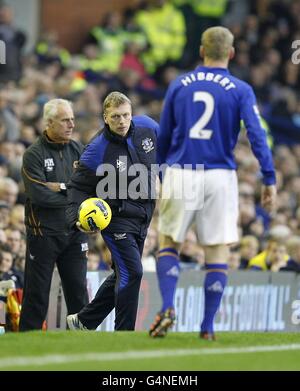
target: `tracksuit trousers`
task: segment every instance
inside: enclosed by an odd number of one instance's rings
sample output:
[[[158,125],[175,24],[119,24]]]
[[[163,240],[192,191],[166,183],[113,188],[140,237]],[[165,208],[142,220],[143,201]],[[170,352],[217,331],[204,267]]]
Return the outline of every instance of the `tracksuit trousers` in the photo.
[[[50,236],[37,236],[27,232],[27,239],[26,257],[25,274],[25,282],[19,329],[25,331],[42,329],[42,326],[47,314],[48,309],[50,289],[53,271],[56,263],[58,269],[66,302],[68,313],[71,314],[79,312],[88,302],[88,297],[86,280],[87,266],[87,251],[88,247],[86,235],[80,232]]]
[[[102,236],[112,255],[113,269],[113,273],[108,276],[97,292],[94,299],[78,313],[78,317],[82,324],[89,329],[96,329],[115,307],[115,330],[134,330],[137,313],[140,286],[143,272],[141,260],[145,237],[130,233],[106,233],[102,232]]]

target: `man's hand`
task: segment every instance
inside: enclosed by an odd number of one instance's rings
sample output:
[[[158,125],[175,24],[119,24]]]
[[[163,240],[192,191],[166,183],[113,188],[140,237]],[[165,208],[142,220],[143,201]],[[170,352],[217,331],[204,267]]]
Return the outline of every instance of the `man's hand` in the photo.
[[[45,182],[45,186],[54,192],[59,192],[61,191],[60,187],[60,183],[52,182]]]
[[[79,221],[77,221],[76,224],[77,229],[82,232],[88,234],[93,234],[100,233],[100,229],[91,231],[90,230],[88,231],[84,229],[81,225]]]
[[[274,185],[267,186],[263,185],[262,188],[261,199],[261,203],[264,209],[265,209],[270,213],[275,212],[276,208],[276,201],[277,193],[276,186]]]
[[[270,269],[273,272],[278,272],[280,269],[281,268],[286,266],[286,261],[283,259],[281,259],[277,261],[272,263]]]

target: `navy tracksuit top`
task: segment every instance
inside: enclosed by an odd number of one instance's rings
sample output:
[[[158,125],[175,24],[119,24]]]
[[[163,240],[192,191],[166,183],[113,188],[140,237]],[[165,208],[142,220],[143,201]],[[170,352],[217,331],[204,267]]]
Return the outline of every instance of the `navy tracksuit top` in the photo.
[[[68,185],[68,199],[67,218],[70,226],[73,227],[77,219],[78,208],[81,202],[87,198],[98,197],[105,199],[112,208],[112,219],[110,225],[103,231],[108,232],[129,232],[143,235],[151,220],[155,205],[155,190],[156,164],[156,136],[158,129],[158,124],[147,116],[133,116],[130,128],[126,137],[122,137],[114,133],[106,126],[101,130],[97,134],[86,147],[80,159],[79,165],[73,174]],[[142,168],[138,172],[134,167]],[[140,182],[138,187],[133,184]],[[108,170],[114,171],[109,175]],[[137,191],[131,190],[136,188]]]

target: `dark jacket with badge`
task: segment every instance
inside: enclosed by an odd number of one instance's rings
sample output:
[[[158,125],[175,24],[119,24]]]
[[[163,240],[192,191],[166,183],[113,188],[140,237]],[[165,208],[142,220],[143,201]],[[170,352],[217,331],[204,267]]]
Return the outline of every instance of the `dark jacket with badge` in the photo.
[[[27,230],[34,235],[55,235],[67,231],[66,216],[67,197],[66,191],[54,192],[45,186],[45,182],[52,182],[67,183],[69,180],[74,169],[74,162],[78,161],[83,149],[82,145],[72,140],[68,143],[55,143],[50,141],[44,133],[37,141],[28,148],[24,154],[23,159],[22,175],[25,187],[26,196],[27,196],[25,207],[25,222]]]
[[[78,206],[86,199],[92,197],[98,197],[107,201],[112,210],[112,219],[105,232],[129,232],[144,235],[151,220],[155,205],[156,155],[156,136],[159,124],[147,116],[134,116],[130,128],[125,138],[114,133],[106,126],[94,137],[86,148],[80,159],[79,165],[74,172],[68,185],[68,197],[69,203],[67,211],[68,224],[73,228],[77,220]]]

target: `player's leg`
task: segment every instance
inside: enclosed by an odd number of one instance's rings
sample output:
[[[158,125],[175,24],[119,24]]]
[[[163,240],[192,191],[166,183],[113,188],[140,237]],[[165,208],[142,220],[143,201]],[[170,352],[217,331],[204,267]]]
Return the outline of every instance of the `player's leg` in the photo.
[[[168,168],[163,182],[162,191],[162,198],[160,202],[159,223],[160,241],[156,267],[158,282],[162,299],[162,306],[150,328],[149,333],[151,337],[162,337],[173,324],[175,319],[174,306],[175,293],[179,275],[179,258],[178,251],[181,244],[185,240],[186,233],[194,218],[197,200],[197,197],[191,198],[194,193],[193,184],[199,183],[198,174],[190,170],[174,169]]]
[[[205,262],[206,274],[204,284],[205,301],[204,302],[204,317],[201,326],[200,336],[205,339],[215,339],[213,323],[215,316],[220,306],[221,301],[227,282],[227,272],[228,268],[227,263],[229,256],[229,247],[226,245],[218,245],[214,246],[205,246]]]
[[[200,337],[207,339],[214,339],[214,330],[213,326],[214,318],[220,306],[221,301],[227,281],[227,264],[229,256],[229,244],[238,241],[238,232],[237,228],[238,214],[238,196],[236,172],[232,170],[221,170],[209,170],[205,172],[205,191],[204,208],[196,215],[196,222],[199,241],[204,246],[205,252],[206,273],[204,285],[205,294],[204,313],[204,318],[201,327]]]
[[[158,282],[162,300],[162,306],[150,328],[149,333],[151,337],[164,337],[167,331],[174,323],[175,319],[174,300],[177,283],[179,275],[179,260],[178,251],[180,244],[173,241],[171,237],[161,234],[160,235],[160,249],[158,253],[156,266]]]
[[[157,262],[156,266],[157,272],[157,276],[159,284],[160,291],[162,298],[162,305],[161,312],[165,312],[169,308],[174,308],[174,299],[176,287],[179,275],[179,257],[178,252],[181,244],[176,242],[170,237],[160,233],[159,242],[159,251],[157,257]]]

